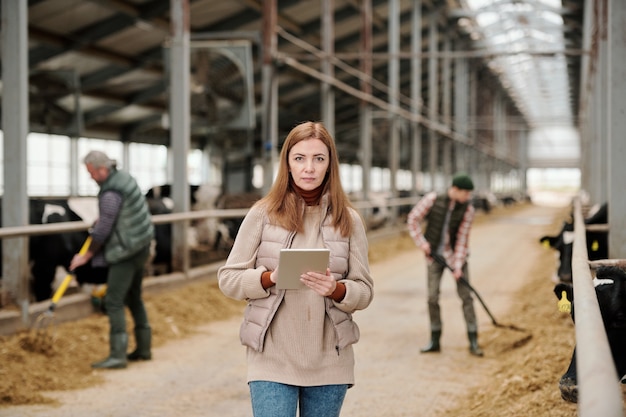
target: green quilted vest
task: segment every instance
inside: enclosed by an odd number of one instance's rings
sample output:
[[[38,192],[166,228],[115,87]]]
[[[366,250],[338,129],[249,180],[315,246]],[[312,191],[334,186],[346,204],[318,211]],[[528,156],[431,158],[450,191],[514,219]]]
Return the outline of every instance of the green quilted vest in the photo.
[[[135,180],[129,173],[113,169],[107,179],[101,186],[99,195],[106,191],[114,191],[121,194],[123,200],[119,215],[109,238],[105,244],[104,253],[105,258],[108,263],[116,263],[129,258],[148,246],[153,237],[154,231],[151,218],[145,198]]]
[[[442,237],[442,232],[446,215],[450,202],[450,198],[445,194],[440,194],[437,197],[429,213],[425,216],[427,224],[424,236],[434,250],[439,247]],[[469,203],[459,203],[457,202],[450,216],[448,232],[449,232],[449,240],[451,248],[454,248],[456,241],[456,236],[464,215]]]

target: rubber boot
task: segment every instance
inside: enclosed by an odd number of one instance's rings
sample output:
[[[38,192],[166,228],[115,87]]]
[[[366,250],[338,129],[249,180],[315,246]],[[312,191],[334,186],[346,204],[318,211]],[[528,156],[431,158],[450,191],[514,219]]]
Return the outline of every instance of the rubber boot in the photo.
[[[477,332],[468,332],[468,336],[470,344],[469,350],[472,355],[481,357],[483,356],[483,352],[481,348],[479,346],[477,340]]]
[[[428,345],[424,346],[420,351],[423,353],[434,352],[439,352],[440,350],[440,340],[441,332],[440,330],[438,331],[431,331],[431,340]]]
[[[127,355],[127,359],[130,361],[151,360],[152,359],[151,352],[151,327],[145,328],[135,328],[134,331],[136,343],[136,349],[132,352]]]
[[[125,333],[116,333],[110,335],[110,352],[109,357],[101,361],[91,364],[92,368],[107,369],[118,369],[125,368],[127,365],[126,353],[128,341],[128,335]]]

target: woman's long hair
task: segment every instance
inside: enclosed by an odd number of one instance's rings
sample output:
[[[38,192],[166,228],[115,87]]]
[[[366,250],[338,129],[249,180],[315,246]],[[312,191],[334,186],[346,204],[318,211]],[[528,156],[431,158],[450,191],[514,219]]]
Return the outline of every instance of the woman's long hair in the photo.
[[[325,144],[329,151],[329,164],[328,171],[321,185],[322,189],[322,195],[328,194],[329,200],[329,208],[333,226],[344,236],[350,235],[352,228],[352,218],[348,209],[352,205],[343,189],[340,179],[339,166],[339,161],[334,140],[322,123],[309,121],[296,125],[287,136],[281,150],[277,176],[269,192],[259,203],[266,206],[270,219],[289,231],[303,232],[302,217],[305,201],[295,192],[293,180],[289,171],[289,154],[294,145],[304,140],[319,139]]]

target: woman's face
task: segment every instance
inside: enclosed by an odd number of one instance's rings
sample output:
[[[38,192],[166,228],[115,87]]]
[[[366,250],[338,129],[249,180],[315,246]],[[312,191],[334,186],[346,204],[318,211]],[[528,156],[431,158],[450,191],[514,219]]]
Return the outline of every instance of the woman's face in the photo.
[[[293,179],[295,184],[302,189],[307,191],[314,190],[322,184],[329,167],[329,151],[326,145],[320,139],[307,139],[299,142],[290,149],[288,157],[289,170]]]

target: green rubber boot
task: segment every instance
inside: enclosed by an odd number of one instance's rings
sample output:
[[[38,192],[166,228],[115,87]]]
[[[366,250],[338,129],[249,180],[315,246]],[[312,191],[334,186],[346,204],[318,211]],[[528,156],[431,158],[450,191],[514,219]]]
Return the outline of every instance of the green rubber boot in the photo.
[[[472,355],[482,357],[484,354],[482,350],[479,346],[477,340],[477,332],[468,332],[468,336],[470,343],[470,345],[469,350]]]
[[[132,352],[127,355],[127,359],[130,361],[151,360],[152,359],[151,350],[151,327],[145,328],[135,328],[134,332],[135,336],[136,344],[136,349]]]
[[[432,331],[431,334],[431,341],[425,346],[419,350],[423,353],[435,352],[439,352],[440,350],[440,341],[441,331],[439,330],[437,331]]]
[[[101,369],[117,369],[126,368],[127,364],[126,352],[128,341],[128,335],[125,333],[116,333],[110,335],[110,352],[109,357],[101,361],[91,364],[92,368]]]

